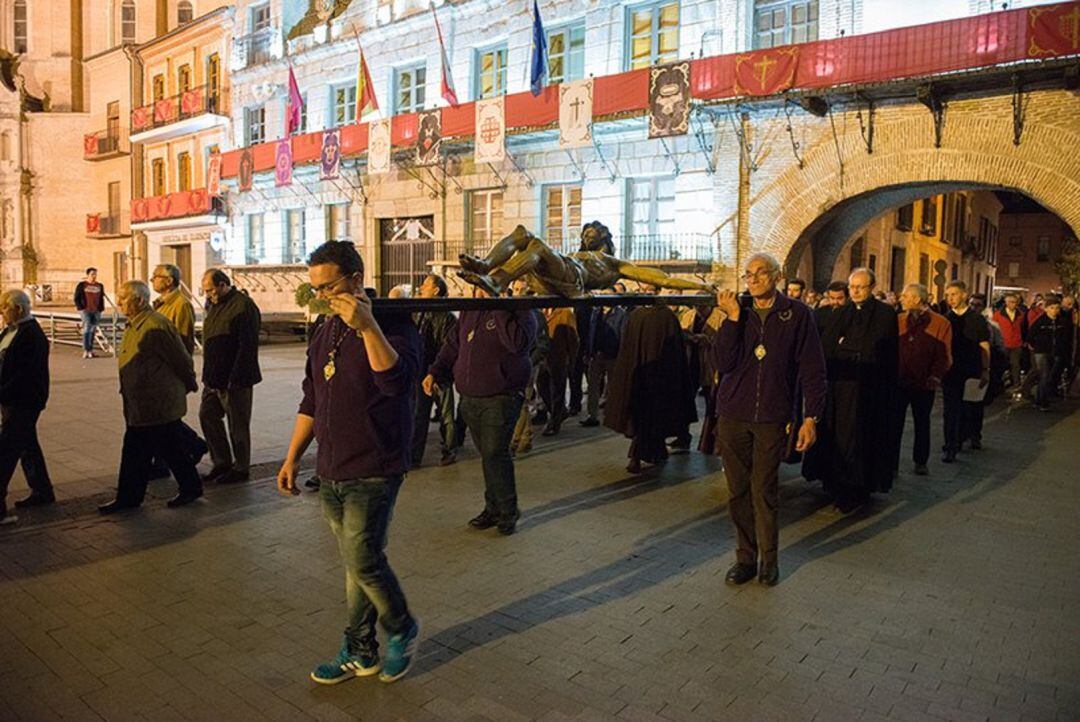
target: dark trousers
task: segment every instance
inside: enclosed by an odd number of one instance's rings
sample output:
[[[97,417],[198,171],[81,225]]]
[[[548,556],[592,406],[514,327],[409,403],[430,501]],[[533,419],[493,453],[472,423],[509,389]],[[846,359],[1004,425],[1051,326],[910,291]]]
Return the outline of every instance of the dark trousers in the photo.
[[[785,454],[788,436],[786,424],[741,422],[720,418],[717,427],[717,443],[722,456],[729,489],[729,512],[736,531],[737,543],[737,559],[740,563],[753,564],[760,558],[763,563],[776,563],[778,554],[778,517],[779,495],[778,469]]]
[[[929,459],[930,449],[930,418],[935,396],[935,390],[918,390],[899,387],[897,395],[897,430],[902,436],[908,408],[911,408],[914,426],[913,462],[917,465],[926,465]],[[899,443],[896,447],[897,464],[895,465],[898,469],[899,457]]]
[[[561,360],[556,363],[551,363],[550,360],[545,363],[537,377],[537,389],[551,419],[560,424],[567,417],[566,391],[568,380],[569,365]]]
[[[36,431],[36,424],[40,415],[41,410],[28,410],[3,405],[0,409],[0,517],[6,514],[6,497],[9,484],[17,464],[21,464],[28,485],[32,493],[51,497],[54,493]]]
[[[1018,390],[1020,388],[1023,354],[1023,347],[1007,348],[1006,353],[1009,365],[1011,387]]]
[[[203,488],[193,460],[185,444],[186,435],[182,421],[176,420],[168,423],[148,426],[127,426],[124,433],[116,499],[123,505],[138,505],[142,503],[151,474],[151,462],[154,457],[164,460],[178,484],[180,493],[199,493]]]
[[[251,452],[250,425],[252,409],[253,387],[244,387],[225,389],[211,389],[204,386],[199,411],[200,423],[215,470],[233,469],[241,473],[249,473]],[[226,419],[229,428],[226,433]]]
[[[378,649],[375,626],[378,621],[390,635],[405,633],[413,623],[403,592],[385,554],[389,525],[403,476],[334,481],[322,479],[319,491],[324,515],[335,537],[345,572],[345,578],[348,624],[345,632],[350,651],[356,654],[375,654]]]
[[[589,363],[582,345],[579,348],[578,352],[575,356],[569,371],[569,407],[571,411],[578,412],[582,409],[582,400],[584,395],[583,388],[583,382],[587,377],[588,367]]]
[[[485,484],[485,511],[501,518],[516,518],[519,513],[517,502],[514,465],[510,450],[510,444],[523,401],[523,394],[519,393],[485,397],[461,395],[459,409],[481,458]]]
[[[961,445],[967,439],[980,437],[984,407],[982,402],[967,402],[963,400],[965,379],[945,380],[942,387],[944,426],[944,451],[958,452]]]
[[[440,449],[443,457],[454,453],[457,447],[457,430],[455,426],[455,403],[453,386],[449,383],[437,388],[433,396],[429,396],[421,389],[417,389],[417,402],[414,420],[414,435],[411,454],[413,466],[420,465],[426,446],[431,417],[433,404],[438,412],[440,437]]]
[[[611,376],[615,363],[615,359],[610,359],[601,355],[596,355],[589,359],[588,368],[588,374],[587,413],[589,417],[599,418],[600,403],[608,380]]]
[[[1039,375],[1039,380],[1036,392],[1036,404],[1043,407],[1048,406],[1055,393],[1056,389],[1066,365],[1064,358],[1041,353],[1034,355],[1034,363]]]

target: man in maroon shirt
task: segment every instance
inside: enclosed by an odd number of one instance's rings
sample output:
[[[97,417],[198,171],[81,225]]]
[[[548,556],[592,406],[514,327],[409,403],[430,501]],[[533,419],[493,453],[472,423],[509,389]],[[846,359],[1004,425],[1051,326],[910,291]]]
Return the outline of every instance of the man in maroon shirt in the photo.
[[[936,392],[951,365],[952,327],[947,319],[929,308],[929,296],[927,286],[910,283],[899,297],[904,310],[899,315],[899,387],[897,413],[897,427],[902,434],[908,406],[912,409],[915,436],[913,451],[914,473],[923,476],[927,475],[930,450],[930,417]],[[894,469],[899,466],[899,447],[897,443]]]
[[[301,401],[286,458],[276,478],[280,492],[286,495],[297,495],[296,477],[302,455],[312,441],[318,439],[316,470],[321,480],[320,490],[323,512],[337,540],[345,571],[348,621],[341,650],[333,661],[317,666],[310,677],[320,684],[334,684],[359,676],[379,675],[384,682],[396,681],[409,670],[420,628],[409,610],[403,592],[385,554],[390,518],[410,460],[416,383],[421,356],[421,339],[408,314],[382,314],[376,319],[363,286],[363,261],[351,242],[329,241],[314,251],[309,259],[309,277],[314,292],[329,302],[330,317],[315,334],[309,346]],[[388,635],[387,652],[380,662],[375,624],[379,621]]]

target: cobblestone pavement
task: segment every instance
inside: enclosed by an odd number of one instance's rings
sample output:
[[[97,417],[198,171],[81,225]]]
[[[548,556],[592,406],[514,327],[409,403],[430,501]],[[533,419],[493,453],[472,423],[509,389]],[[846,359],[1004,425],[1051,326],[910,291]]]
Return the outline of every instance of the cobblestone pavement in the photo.
[[[64,513],[26,514],[0,537],[0,719],[409,720],[629,719],[634,720],[1076,719],[1080,714],[1080,552],[1077,539],[1080,416],[1073,405],[1054,414],[996,409],[988,416],[984,451],[965,453],[952,468],[932,463],[929,479],[902,473],[894,491],[860,516],[840,517],[791,468],[783,485],[780,586],[725,587],[733,546],[722,475],[716,460],[689,453],[642,477],[625,476],[626,440],[573,423],[517,462],[524,519],[516,536],[467,531],[464,523],[481,505],[479,462],[470,452],[455,466],[422,468],[409,475],[398,504],[388,552],[423,628],[419,659],[407,678],[390,686],[369,678],[321,688],[306,678],[312,666],[337,652],[344,611],[341,567],[313,493],[283,500],[267,480],[209,491],[206,500],[176,511],[162,507],[170,485],[160,481],[140,512],[102,519],[82,500],[68,501]],[[84,467],[50,458],[63,495],[99,494],[110,485],[118,453],[117,401],[61,378],[42,432],[50,456],[66,448],[96,461]],[[269,461],[284,442],[295,401],[296,349],[269,353],[268,379],[256,396],[258,459]],[[67,387],[82,390],[84,403],[62,398]],[[98,475],[97,482],[79,481],[79,468]],[[90,456],[77,437],[101,446]]]

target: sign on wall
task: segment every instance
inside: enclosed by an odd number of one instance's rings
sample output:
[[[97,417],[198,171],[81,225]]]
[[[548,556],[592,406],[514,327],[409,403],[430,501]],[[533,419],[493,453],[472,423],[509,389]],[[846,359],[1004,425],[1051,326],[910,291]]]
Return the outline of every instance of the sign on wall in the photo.
[[[440,160],[441,148],[441,111],[437,109],[429,111],[425,111],[418,114],[418,130],[416,146],[416,166],[428,166],[437,164]]]
[[[650,67],[649,92],[649,138],[659,138],[683,135],[688,132],[690,103],[690,62],[684,61]]]
[[[391,168],[391,121],[387,119],[372,121],[369,125],[368,160],[368,173],[388,173]]]
[[[506,134],[504,104],[504,96],[477,101],[475,105],[475,150],[474,155],[476,163],[501,163],[505,158],[505,140]]]
[[[560,148],[565,149],[587,146],[592,144],[592,135],[591,131],[593,96],[593,83],[591,78],[562,84],[559,87],[559,129],[560,133],[559,144]]]

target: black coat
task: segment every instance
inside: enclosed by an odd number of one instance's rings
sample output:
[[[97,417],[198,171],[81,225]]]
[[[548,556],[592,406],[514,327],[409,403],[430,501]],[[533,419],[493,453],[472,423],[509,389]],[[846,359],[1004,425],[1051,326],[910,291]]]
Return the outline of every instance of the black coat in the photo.
[[[896,311],[890,306],[872,298],[864,303],[861,311],[852,302],[838,310],[823,331],[822,342],[828,368],[828,390],[825,414],[818,424],[818,440],[806,455],[802,474],[809,480],[822,480],[827,491],[834,494],[852,493],[863,494],[891,489],[894,468],[893,446],[899,443],[900,430],[896,421],[895,407],[898,390],[898,321]]]
[[[220,303],[211,304],[203,325],[204,358],[202,381],[207,388],[220,390],[253,386],[262,380],[258,357],[258,344],[261,325],[261,315],[257,306],[246,294],[234,288]]]
[[[668,307],[641,307],[629,314],[610,382],[605,410],[604,425],[627,436],[644,440],[646,448],[656,447],[660,452],[666,438],[685,433],[689,424],[696,422],[696,411],[690,374],[681,327],[675,314]],[[639,457],[650,462],[649,455]]]
[[[40,412],[45,408],[49,393],[49,341],[37,321],[32,319],[19,325],[17,334],[5,352],[0,367],[0,406]]]

